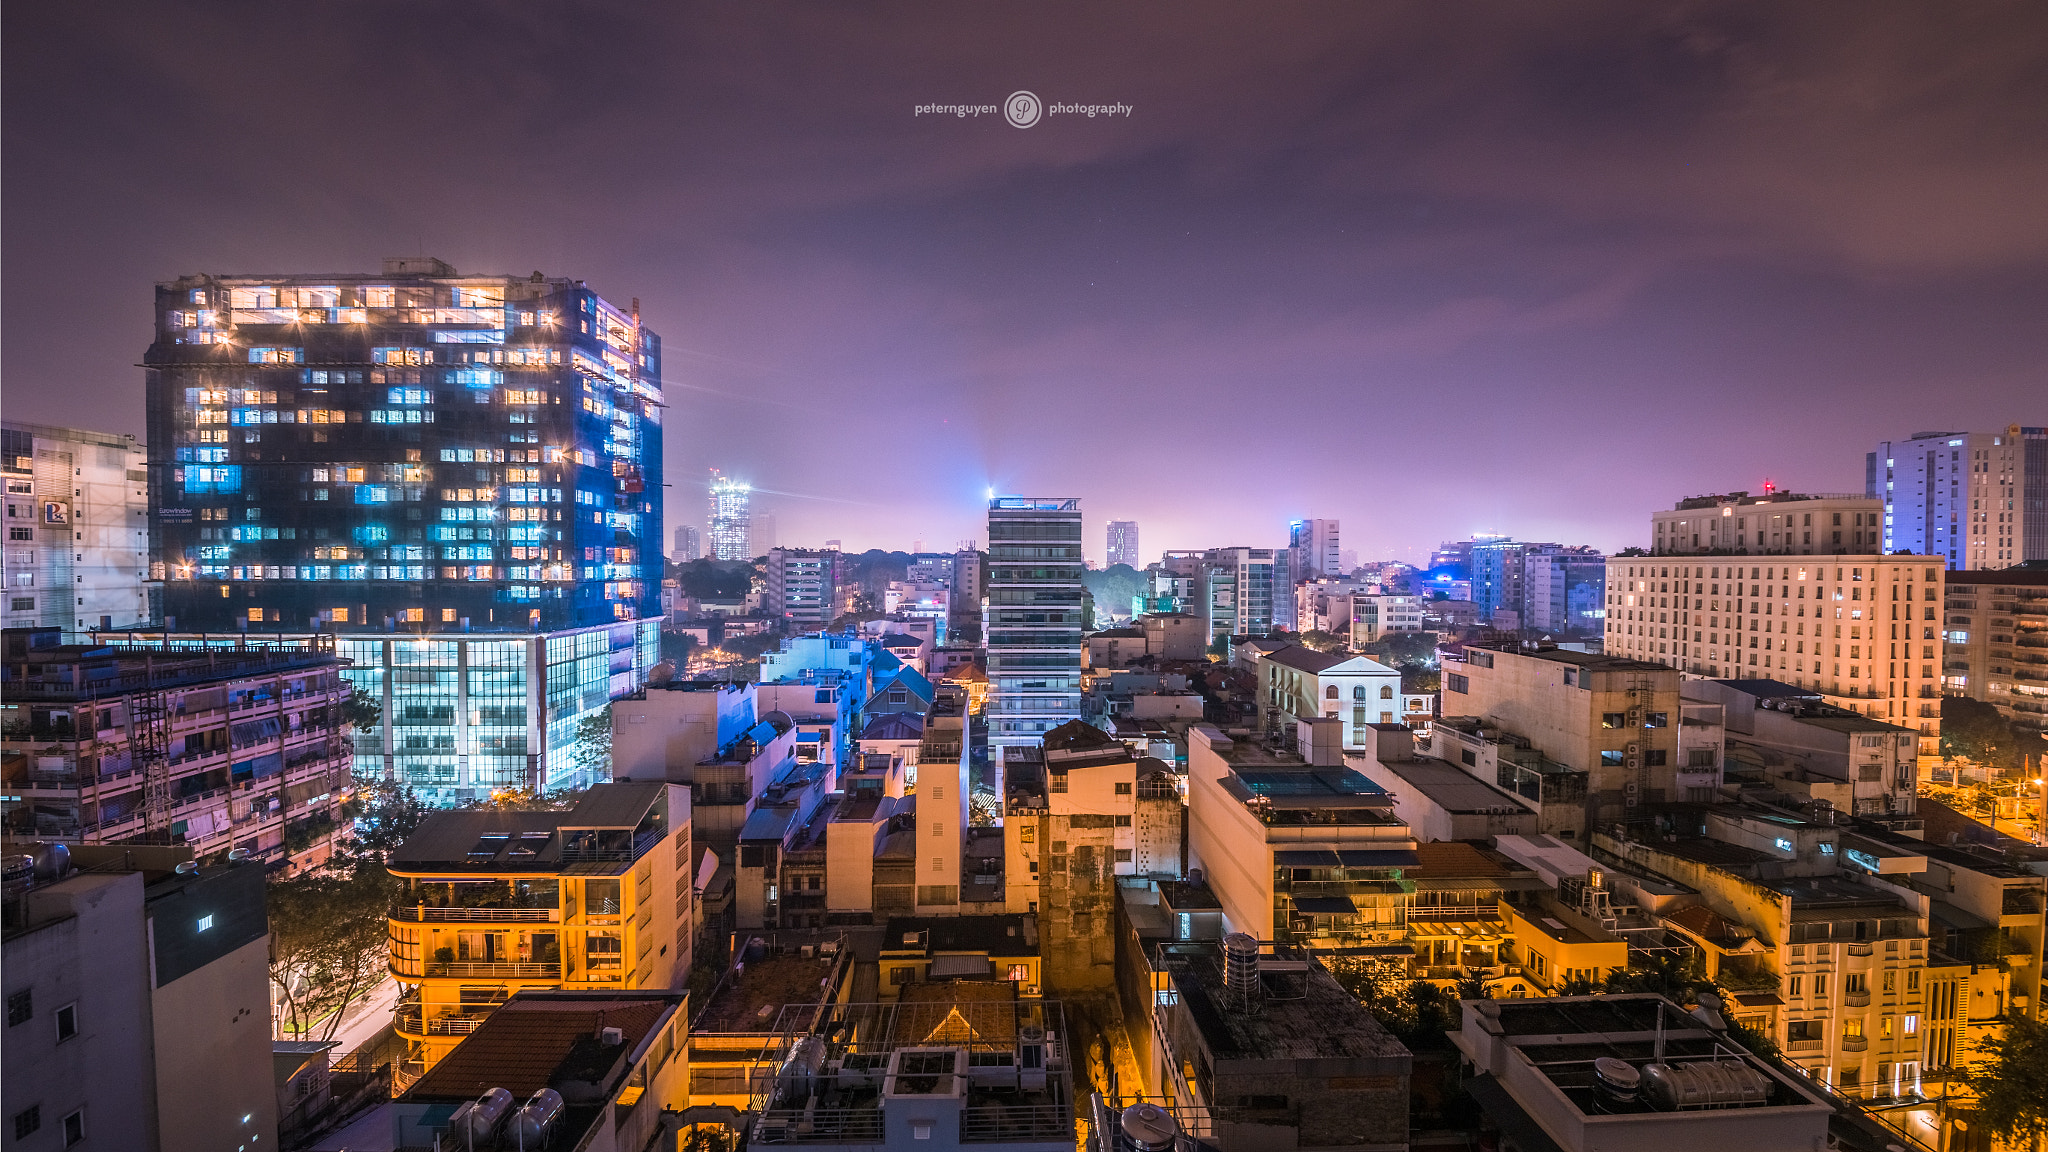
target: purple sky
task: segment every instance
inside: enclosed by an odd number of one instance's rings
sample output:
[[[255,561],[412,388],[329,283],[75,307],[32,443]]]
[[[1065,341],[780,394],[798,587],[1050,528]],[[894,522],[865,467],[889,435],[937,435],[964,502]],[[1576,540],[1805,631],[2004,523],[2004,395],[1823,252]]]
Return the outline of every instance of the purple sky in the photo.
[[[983,490],[1083,497],[1095,557],[1107,518],[1138,519],[1146,549],[1283,543],[1287,518],[1335,515],[1362,557],[1421,559],[1437,540],[1484,530],[1616,548],[1643,541],[1649,510],[1687,494],[1736,488],[1861,489],[1863,453],[1878,439],[1925,429],[2048,423],[2048,14],[2042,5],[1243,4],[781,5],[668,5],[10,3],[4,16],[4,405],[8,417],[141,433],[151,282],[190,272],[373,270],[381,256],[426,250],[466,271],[574,275],[622,303],[635,295],[667,344],[669,524],[703,522],[696,482],[712,465],[789,496],[759,497],[787,543],[896,547],[980,537]],[[1129,118],[1048,117],[1035,126],[912,114],[920,103],[998,103],[1023,88],[1050,102],[1129,103]]]

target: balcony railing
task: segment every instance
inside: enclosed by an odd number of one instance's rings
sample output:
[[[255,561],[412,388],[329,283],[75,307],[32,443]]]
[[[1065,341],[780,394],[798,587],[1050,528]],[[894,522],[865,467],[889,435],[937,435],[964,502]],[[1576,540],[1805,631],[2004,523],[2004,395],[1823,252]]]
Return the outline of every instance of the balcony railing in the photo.
[[[1795,1053],[1806,1052],[1818,1052],[1824,1049],[1825,1041],[1820,1039],[1795,1039],[1788,1040],[1785,1046],[1786,1051]]]
[[[1866,1036],[1845,1036],[1842,1041],[1841,1048],[1846,1052],[1862,1052],[1867,1050],[1869,1041]]]
[[[389,918],[396,921],[416,922],[556,922],[559,918],[559,909],[544,907],[528,908],[442,907],[410,905],[395,907],[391,910]]]
[[[1844,1004],[1849,1007],[1867,1007],[1871,1002],[1871,993],[1867,991],[1852,991],[1844,993]]]
[[[452,962],[431,962],[425,965],[425,976],[430,977],[461,977],[539,979],[561,979],[561,965],[557,963],[456,961]]]
[[[1853,957],[1860,956],[1871,956],[1874,951],[1873,945],[1866,943],[1851,943],[1846,946],[1846,955]]]

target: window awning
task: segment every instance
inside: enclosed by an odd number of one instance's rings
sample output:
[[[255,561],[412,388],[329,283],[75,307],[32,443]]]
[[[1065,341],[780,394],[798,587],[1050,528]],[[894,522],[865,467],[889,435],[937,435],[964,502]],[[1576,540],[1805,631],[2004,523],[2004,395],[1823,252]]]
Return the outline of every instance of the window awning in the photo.
[[[1351,867],[1415,867],[1420,863],[1416,852],[1408,850],[1339,850],[1337,854],[1344,866]]]
[[[1298,897],[1294,902],[1295,909],[1300,912],[1315,915],[1356,915],[1358,910],[1354,904],[1348,897],[1340,896]]]
[[[991,962],[986,955],[942,955],[932,959],[928,975],[933,978],[968,978],[989,976],[992,970]]]
[[[1338,867],[1341,862],[1338,853],[1327,849],[1321,850],[1284,850],[1275,853],[1275,863],[1281,866],[1300,867]]]

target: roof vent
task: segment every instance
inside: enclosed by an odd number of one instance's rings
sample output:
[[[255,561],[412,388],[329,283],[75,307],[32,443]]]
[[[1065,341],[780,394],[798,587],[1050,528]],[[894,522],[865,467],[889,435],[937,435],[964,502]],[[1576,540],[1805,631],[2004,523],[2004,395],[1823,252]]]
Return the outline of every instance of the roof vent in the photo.
[[[1225,982],[1225,998],[1227,1006],[1246,1015],[1260,1014],[1263,1008],[1263,986],[1259,974],[1259,945],[1257,940],[1248,934],[1239,932],[1227,935],[1222,942]]]
[[[602,1044],[609,1046],[621,1046],[624,1042],[622,1029],[615,1027],[605,1027],[599,1031],[599,1038]]]

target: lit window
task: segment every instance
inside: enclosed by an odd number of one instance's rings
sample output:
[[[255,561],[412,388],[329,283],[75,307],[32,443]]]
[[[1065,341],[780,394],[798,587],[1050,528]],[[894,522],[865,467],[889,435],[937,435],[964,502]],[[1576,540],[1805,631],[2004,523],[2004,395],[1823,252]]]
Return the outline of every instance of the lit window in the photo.
[[[213,925],[214,917],[210,914],[198,918],[196,926],[197,932],[204,932],[210,930]]]

